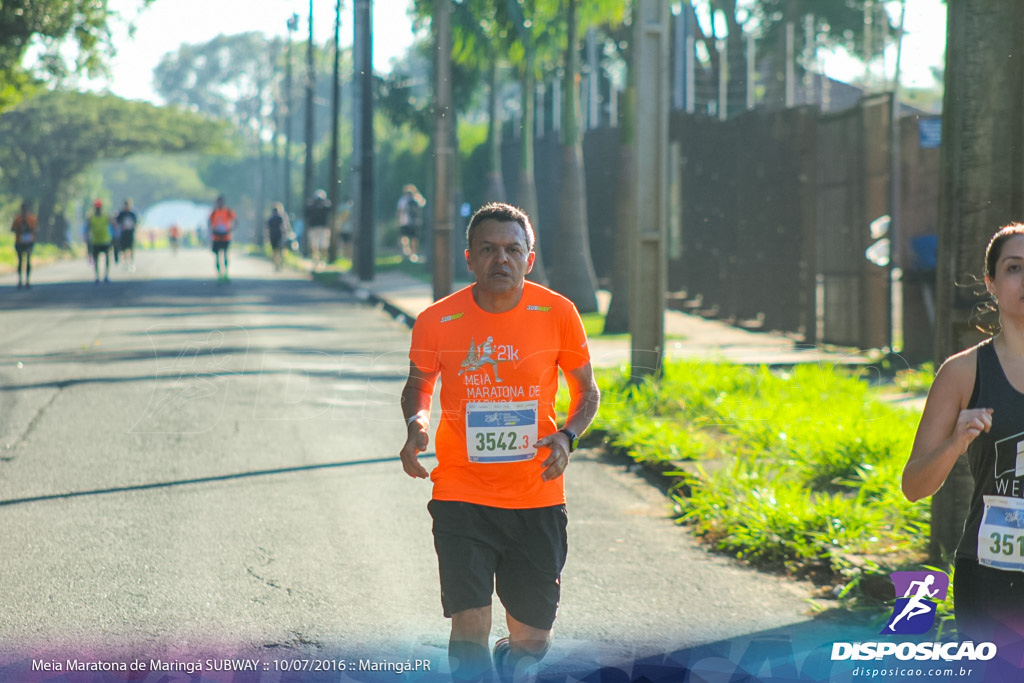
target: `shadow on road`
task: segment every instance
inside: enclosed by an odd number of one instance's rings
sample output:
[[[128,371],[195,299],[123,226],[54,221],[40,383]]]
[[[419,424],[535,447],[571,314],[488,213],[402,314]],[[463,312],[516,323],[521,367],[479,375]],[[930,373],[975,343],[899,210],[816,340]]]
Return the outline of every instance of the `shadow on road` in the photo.
[[[142,491],[235,480],[328,469],[397,462],[399,457],[382,458],[357,460],[261,470],[172,481],[88,490],[4,500],[0,500],[0,507],[111,494]],[[434,453],[425,453],[420,455],[421,459],[435,457]]]
[[[101,283],[84,280],[33,284],[31,290],[16,290],[12,287],[0,297],[0,311],[76,308],[90,310],[124,306],[158,311],[162,309],[188,309],[184,315],[192,316],[203,313],[215,314],[226,308],[234,310],[241,304],[271,308],[358,301],[355,297],[341,290],[310,286],[309,280],[246,277],[234,279],[226,286],[202,279],[182,278],[153,279],[137,278]]]

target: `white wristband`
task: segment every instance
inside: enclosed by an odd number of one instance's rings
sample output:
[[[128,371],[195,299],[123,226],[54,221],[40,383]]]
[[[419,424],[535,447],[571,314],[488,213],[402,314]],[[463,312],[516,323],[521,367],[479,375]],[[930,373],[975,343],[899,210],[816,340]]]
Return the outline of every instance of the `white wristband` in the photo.
[[[411,426],[412,423],[422,417],[424,420],[424,422],[427,422],[427,418],[422,415],[422,414],[418,412],[410,416],[407,420],[407,426]]]

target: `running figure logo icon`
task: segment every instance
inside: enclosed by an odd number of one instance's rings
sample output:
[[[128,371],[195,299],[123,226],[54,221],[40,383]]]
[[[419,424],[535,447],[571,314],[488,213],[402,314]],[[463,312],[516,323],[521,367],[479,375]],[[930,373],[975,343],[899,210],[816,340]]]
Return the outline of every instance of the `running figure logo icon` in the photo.
[[[485,342],[479,345],[475,344],[475,339],[471,340],[469,351],[465,360],[461,363],[461,367],[458,374],[460,376],[468,372],[474,372],[481,369],[485,365],[492,365],[494,373],[494,381],[498,383],[503,382],[498,373],[498,366],[499,360],[494,358],[495,350],[494,340],[492,336],[488,336]]]
[[[937,602],[945,599],[948,591],[949,579],[945,573],[938,571],[902,571],[890,573],[897,597],[891,618],[881,633],[910,635],[915,634],[923,634],[930,630],[934,624]]]

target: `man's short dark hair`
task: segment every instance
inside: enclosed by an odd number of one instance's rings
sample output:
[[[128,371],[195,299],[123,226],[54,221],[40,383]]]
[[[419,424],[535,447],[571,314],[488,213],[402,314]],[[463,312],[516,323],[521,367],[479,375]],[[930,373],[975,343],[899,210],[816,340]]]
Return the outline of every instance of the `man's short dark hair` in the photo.
[[[533,251],[535,246],[535,233],[529,218],[523,210],[509,204],[497,202],[493,202],[485,205],[476,211],[472,216],[466,231],[467,248],[471,247],[473,234],[478,225],[487,220],[495,220],[499,222],[516,222],[523,230],[526,240],[528,251]]]

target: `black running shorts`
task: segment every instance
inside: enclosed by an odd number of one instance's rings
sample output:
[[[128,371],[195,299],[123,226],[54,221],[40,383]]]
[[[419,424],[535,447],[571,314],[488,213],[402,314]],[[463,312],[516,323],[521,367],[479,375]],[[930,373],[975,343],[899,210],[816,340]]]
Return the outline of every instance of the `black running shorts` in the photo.
[[[567,554],[567,513],[564,505],[531,509],[510,510],[461,502],[432,500],[428,505],[433,521],[433,532],[439,564],[442,604],[446,618],[467,609],[489,606],[495,589],[508,614],[525,625],[549,631],[554,622],[560,595],[560,576]]]

